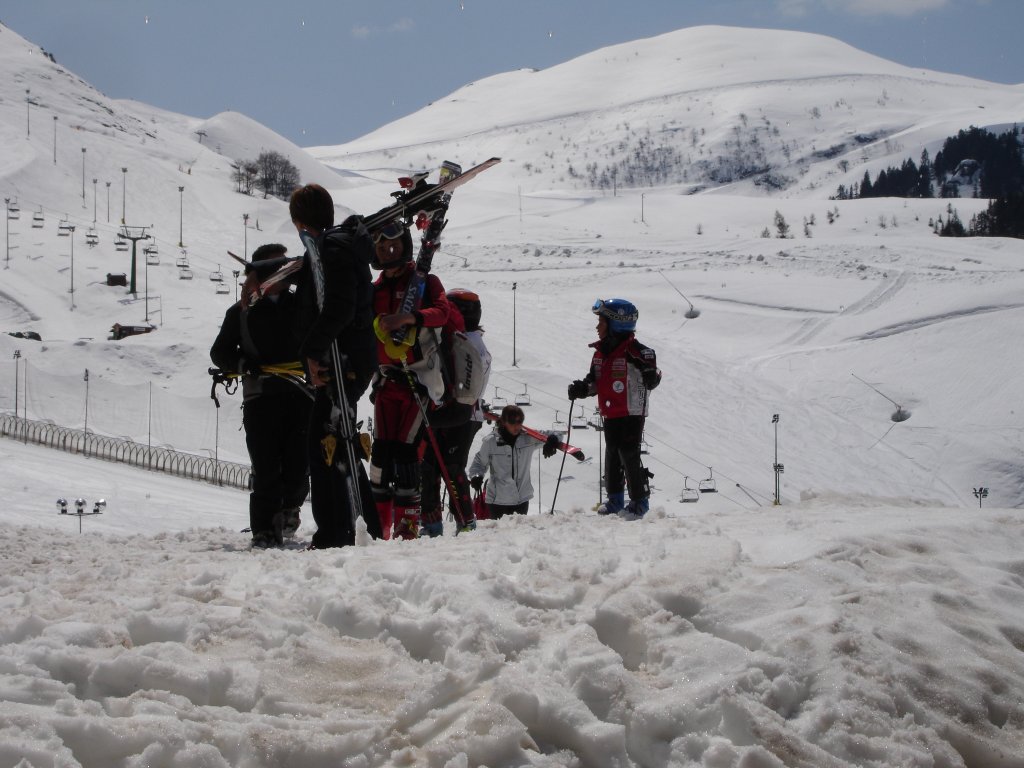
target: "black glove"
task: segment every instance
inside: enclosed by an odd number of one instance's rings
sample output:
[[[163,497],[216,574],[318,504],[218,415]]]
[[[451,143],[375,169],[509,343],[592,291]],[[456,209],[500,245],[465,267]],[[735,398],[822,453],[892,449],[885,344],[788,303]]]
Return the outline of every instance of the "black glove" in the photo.
[[[560,444],[560,440],[556,434],[552,434],[547,437],[542,450],[544,458],[549,458],[557,452]]]
[[[569,400],[574,400],[587,397],[589,396],[589,383],[583,380],[574,380],[569,386],[567,395]]]
[[[257,364],[248,360],[244,357],[239,358],[239,373],[245,375],[258,376],[261,372],[260,366]]]
[[[642,380],[645,387],[649,390],[653,390],[660,384],[661,378],[661,374],[659,370],[655,368],[647,368],[642,371]]]
[[[475,476],[470,479],[470,484],[474,491],[479,492],[481,491],[483,484],[483,476]]]

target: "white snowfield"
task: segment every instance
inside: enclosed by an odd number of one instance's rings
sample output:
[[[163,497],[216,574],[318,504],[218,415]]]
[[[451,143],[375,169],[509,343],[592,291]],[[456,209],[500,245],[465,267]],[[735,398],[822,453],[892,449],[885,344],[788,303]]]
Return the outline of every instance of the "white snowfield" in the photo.
[[[589,460],[566,460],[551,513],[562,457],[537,461],[531,513],[435,540],[359,542],[346,550],[249,552],[246,494],[2,438],[0,443],[0,768],[511,766],[771,768],[796,767],[1024,768],[1024,429],[1020,332],[1024,324],[1024,242],[936,238],[932,223],[953,208],[966,223],[986,200],[828,200],[837,186],[940,149],[944,138],[973,124],[1008,127],[1021,119],[1021,89],[896,66],[825,38],[760,30],[697,28],[594,53],[541,73],[512,73],[480,82],[350,145],[304,151],[235,112],[197,119],[105,97],[0,25],[0,188],[21,210],[8,220],[0,293],[0,331],[38,331],[43,342],[0,334],[0,411],[232,461],[245,460],[237,396],[210,403],[207,351],[235,289],[229,257],[275,240],[301,250],[282,201],[235,193],[230,166],[269,147],[333,191],[340,216],[383,208],[398,176],[451,158],[467,166],[496,154],[504,161],[456,192],[435,270],[445,285],[478,291],[494,366],[488,400],[523,400],[531,426],[563,429]],[[665,382],[652,394],[645,461],[654,474],[651,512],[640,522],[598,517],[600,441],[592,400],[566,401],[566,384],[585,374],[595,333],[594,298],[627,297],[640,307],[638,337],[657,351]],[[588,187],[586,166],[607,168],[642,136],[678,135],[682,177],[660,185]],[[104,280],[130,268],[130,255],[113,246],[123,211],[127,224],[150,226],[160,263],[139,259],[137,296]],[[778,189],[735,174],[752,157],[789,180]],[[61,499],[106,500],[103,515],[59,515]],[[150,321],[154,332],[112,342],[109,326]],[[791,238],[777,238],[776,211],[790,224]],[[679,501],[700,482],[718,491]],[[779,506],[773,505],[776,461],[782,465]],[[195,278],[181,280],[178,259],[187,259]],[[299,541],[313,533],[307,506]]]

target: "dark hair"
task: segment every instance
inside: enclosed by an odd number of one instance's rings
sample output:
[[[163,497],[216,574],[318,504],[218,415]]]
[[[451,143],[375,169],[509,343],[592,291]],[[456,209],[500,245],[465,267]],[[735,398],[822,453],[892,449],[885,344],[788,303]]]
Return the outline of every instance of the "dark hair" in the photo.
[[[320,231],[330,228],[334,222],[334,204],[329,192],[319,184],[309,184],[292,191],[289,202],[289,211],[292,221],[299,223]]]
[[[284,255],[287,251],[287,247],[279,243],[270,243],[262,245],[255,249],[252,254],[251,261],[256,262]]]
[[[518,405],[510,404],[503,407],[500,416],[501,421],[507,422],[511,420],[514,420],[521,423],[525,420],[525,415],[522,409]]]

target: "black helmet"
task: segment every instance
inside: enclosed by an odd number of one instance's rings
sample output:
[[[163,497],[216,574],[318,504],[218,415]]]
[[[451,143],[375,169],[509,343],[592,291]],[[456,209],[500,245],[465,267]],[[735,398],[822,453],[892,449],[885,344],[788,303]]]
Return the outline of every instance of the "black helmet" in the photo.
[[[464,318],[466,331],[474,331],[479,330],[482,311],[479,296],[475,293],[466,289],[457,288],[449,290],[446,294],[448,301],[456,306]]]
[[[370,233],[374,244],[374,254],[371,261],[371,266],[375,269],[379,270],[412,260],[414,258],[412,237],[408,228],[400,219],[395,219]],[[376,251],[376,245],[382,240],[397,240],[401,240],[403,251],[402,258],[393,262],[380,263]]]

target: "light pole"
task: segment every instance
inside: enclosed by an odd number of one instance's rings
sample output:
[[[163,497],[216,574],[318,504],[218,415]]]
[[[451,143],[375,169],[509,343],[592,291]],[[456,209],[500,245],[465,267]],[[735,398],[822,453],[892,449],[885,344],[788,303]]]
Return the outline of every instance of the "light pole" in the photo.
[[[179,194],[179,241],[178,246],[183,248],[183,196],[184,186],[178,186]]]
[[[86,368],[84,372],[85,392],[85,409],[84,428],[83,430],[86,435],[88,434],[88,417],[89,395],[89,370]]]
[[[644,205],[645,193],[641,193],[641,222],[645,224],[644,211]]]
[[[56,166],[57,159],[57,126],[58,116],[54,114],[53,119],[54,130],[53,149],[53,161]]]
[[[780,497],[780,476],[784,471],[784,465],[778,462],[778,432],[779,414],[773,414],[772,422],[775,427],[775,458],[773,466],[775,477],[775,496],[773,505],[777,506],[781,504]]]
[[[243,219],[243,258],[248,258],[247,243],[247,224],[249,217],[249,213],[243,213],[242,217]]]
[[[13,357],[16,363],[15,382],[15,394],[14,413],[16,419],[18,415],[19,389],[19,366],[21,355],[20,350],[14,350]]]
[[[110,190],[111,184],[110,180],[105,182],[107,194],[107,216],[106,214],[107,224],[110,220]]]
[[[82,146],[81,150],[82,154],[82,195],[83,207],[85,207],[85,168],[86,148]]]
[[[982,500],[988,496],[989,490],[987,487],[978,487],[973,489],[973,493],[979,502],[979,509],[982,508]]]
[[[10,218],[9,215],[10,198],[4,198],[5,206],[4,218],[5,218],[6,259],[5,264],[5,269],[9,269],[10,252],[9,233],[10,224],[9,223]]]
[[[30,96],[30,89],[26,89],[26,110],[27,120],[26,125],[27,129],[26,138],[30,138],[30,103],[31,105]]]
[[[235,285],[235,301],[238,302],[238,291],[239,287],[238,280],[240,274],[240,270],[233,270],[234,281]]]
[[[516,296],[517,284],[515,281],[512,285],[513,299],[513,359],[512,363],[513,367],[517,367],[516,352]]]
[[[94,178],[93,177],[92,181],[94,188],[94,213],[93,222],[95,226],[97,219],[97,186],[98,179]]]
[[[74,236],[76,228],[75,225],[66,224],[63,228],[70,230],[70,256],[71,260],[70,269],[70,288],[69,292],[71,297],[71,304],[70,308],[73,312],[75,308],[74,297]]]
[[[123,177],[123,186],[122,209],[122,217],[121,222],[123,226],[126,221],[125,213],[126,209],[126,179],[127,167],[122,167],[121,169]]]

